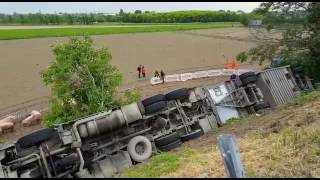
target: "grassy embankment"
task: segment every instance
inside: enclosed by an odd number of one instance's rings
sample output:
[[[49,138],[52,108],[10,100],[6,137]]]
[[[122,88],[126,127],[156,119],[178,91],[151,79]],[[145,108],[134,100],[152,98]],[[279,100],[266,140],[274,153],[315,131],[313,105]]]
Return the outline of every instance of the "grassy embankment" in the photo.
[[[320,94],[320,89],[310,93],[304,94],[298,97],[292,101],[280,107],[276,110],[259,117],[253,116],[245,118],[234,120],[223,127],[208,133],[208,134],[185,144],[181,147],[173,152],[161,153],[152,157],[149,161],[142,163],[127,170],[120,177],[197,177],[201,176],[216,177],[225,177],[225,172],[219,149],[216,144],[216,139],[220,133],[232,133],[236,135],[241,157],[246,173],[246,177],[320,177]]]
[[[57,37],[68,36],[91,35],[116,34],[127,33],[157,32],[166,31],[180,31],[200,29],[212,29],[216,28],[239,27],[243,26],[239,22],[220,22],[218,23],[198,23],[176,24],[161,24],[157,25],[153,24],[135,24],[137,25],[129,24],[123,24],[123,27],[120,25],[116,27],[112,27],[102,26],[101,27],[95,26],[91,26],[78,28],[74,27],[52,28],[30,29],[0,29],[0,40],[21,39],[33,38],[44,37]]]

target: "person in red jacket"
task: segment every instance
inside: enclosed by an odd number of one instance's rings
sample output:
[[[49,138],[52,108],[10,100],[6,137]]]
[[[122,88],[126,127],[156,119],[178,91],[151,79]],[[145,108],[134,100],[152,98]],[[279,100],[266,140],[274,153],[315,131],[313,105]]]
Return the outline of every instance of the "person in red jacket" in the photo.
[[[143,78],[147,77],[146,76],[146,70],[144,66],[142,65],[141,71],[142,73]]]
[[[137,68],[138,73],[138,77],[140,80],[141,76],[141,63]]]

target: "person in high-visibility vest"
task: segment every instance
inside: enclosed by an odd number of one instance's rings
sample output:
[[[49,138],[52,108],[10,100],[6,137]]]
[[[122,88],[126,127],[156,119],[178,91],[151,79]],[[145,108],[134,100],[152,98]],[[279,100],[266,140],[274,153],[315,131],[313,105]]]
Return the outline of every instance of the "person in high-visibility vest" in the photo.
[[[226,71],[229,67],[227,60],[226,62],[225,60],[224,68]]]
[[[236,60],[233,60],[232,65],[232,69],[234,73],[236,70],[236,65],[237,67],[236,62]]]

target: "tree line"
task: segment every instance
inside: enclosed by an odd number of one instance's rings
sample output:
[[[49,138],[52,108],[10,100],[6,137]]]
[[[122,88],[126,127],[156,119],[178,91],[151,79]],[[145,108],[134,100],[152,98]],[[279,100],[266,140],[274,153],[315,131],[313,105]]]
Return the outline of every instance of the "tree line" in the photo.
[[[0,24],[11,24],[34,25],[55,25],[66,24],[70,25],[77,24],[86,25],[90,24],[111,22],[136,23],[181,23],[204,22],[202,23],[211,22],[241,22],[245,25],[249,18],[256,18],[258,17],[251,13],[246,13],[242,11],[222,11],[224,10],[216,11],[191,11],[159,12],[145,11],[137,10],[132,13],[126,13],[121,9],[119,13],[113,15],[101,13],[83,13],[73,14],[67,13],[49,14],[37,13],[21,14],[15,13],[11,15],[7,14],[0,14]]]

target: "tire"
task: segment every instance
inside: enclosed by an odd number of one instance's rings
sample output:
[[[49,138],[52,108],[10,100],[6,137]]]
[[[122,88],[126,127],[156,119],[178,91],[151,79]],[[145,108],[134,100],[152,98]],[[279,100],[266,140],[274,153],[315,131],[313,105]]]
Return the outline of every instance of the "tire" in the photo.
[[[150,105],[161,101],[165,101],[166,99],[166,98],[163,94],[159,94],[145,99],[142,101],[142,103],[144,106],[145,107]]]
[[[52,129],[50,128],[44,128],[46,129],[41,129],[30,134],[20,138],[16,143],[19,144],[20,148],[23,148],[21,149],[32,147],[32,146],[40,144],[40,143],[50,139],[52,137],[57,133]]]
[[[182,89],[178,89],[168,93],[165,95],[166,99],[167,100],[171,100],[180,99],[187,98],[189,95],[188,91],[190,91],[186,88],[180,88]]]
[[[258,110],[270,107],[271,106],[267,103],[260,103],[262,104],[257,104],[253,106],[255,111],[259,111]]]
[[[246,78],[242,80],[242,85],[244,85],[244,86],[251,83],[255,83],[257,81],[257,77],[255,76],[249,76],[251,77],[246,77]]]
[[[156,103],[155,103],[145,107],[145,114],[151,114],[159,111],[163,109],[167,106],[165,101],[161,101]]]
[[[183,142],[197,138],[203,135],[204,135],[204,133],[202,129],[198,129],[194,131],[189,134],[182,136],[181,135],[181,139]]]
[[[134,161],[138,162],[142,162],[150,158],[152,154],[152,145],[149,139],[144,136],[136,136],[129,141],[127,148],[127,150],[130,156]],[[141,149],[137,149],[138,146]]]
[[[180,138],[179,140],[175,140],[177,141],[172,142],[169,144],[162,146],[161,146],[157,148],[161,151],[169,151],[178,147],[182,144],[182,142]]]
[[[251,71],[250,72],[246,72],[240,75],[239,76],[240,80],[242,81],[248,77],[254,77],[252,76],[256,77],[255,73]]]
[[[145,108],[141,101],[140,101],[138,102],[137,103],[138,107],[142,116],[143,115],[145,114]]]
[[[157,147],[160,146],[158,147],[163,146],[169,144],[180,139],[180,137],[178,133],[175,132],[170,134],[166,136],[165,136],[155,139],[155,144]]]

